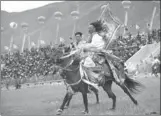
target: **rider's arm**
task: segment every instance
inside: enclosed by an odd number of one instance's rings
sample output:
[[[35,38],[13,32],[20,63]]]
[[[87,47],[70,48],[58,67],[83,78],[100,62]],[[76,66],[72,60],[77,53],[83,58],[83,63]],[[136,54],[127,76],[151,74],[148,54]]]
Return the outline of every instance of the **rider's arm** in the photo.
[[[96,50],[96,49],[100,50],[98,49],[103,49],[104,45],[104,41],[103,41],[102,37],[97,34],[95,34],[92,39],[92,42],[90,43],[88,43],[81,47],[83,48],[83,49],[91,51],[92,50]]]

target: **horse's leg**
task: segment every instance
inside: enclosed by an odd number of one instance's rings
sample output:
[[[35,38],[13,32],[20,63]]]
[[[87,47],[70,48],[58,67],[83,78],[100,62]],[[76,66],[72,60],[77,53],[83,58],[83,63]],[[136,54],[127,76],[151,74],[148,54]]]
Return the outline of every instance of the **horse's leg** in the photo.
[[[85,111],[84,109],[83,113],[86,114],[89,112],[88,107],[88,102],[87,93],[82,93],[84,105],[85,107]]]
[[[124,83],[117,83],[116,81],[116,84],[120,86],[127,95],[128,95],[135,105],[138,105],[137,99],[136,101],[130,93],[128,89],[125,85]]]
[[[57,115],[60,115],[64,109],[65,104],[66,104],[70,97],[71,95],[72,97],[72,94],[68,92],[67,92],[65,96],[62,104],[58,110],[57,111]]]
[[[86,83],[82,82],[80,85],[80,92],[82,93],[83,101],[85,109],[86,110],[82,111],[84,114],[88,114],[89,110],[88,109],[88,100],[87,96],[88,90],[88,85]]]
[[[64,108],[64,106],[67,101],[68,92],[67,94],[66,92],[65,98],[64,96],[63,102],[59,109],[57,111],[57,115],[60,115],[62,112]]]
[[[90,87],[90,88],[94,93],[96,97],[96,104],[99,104],[99,101],[98,90],[91,86]]]
[[[64,109],[67,109],[68,108],[73,95],[69,96],[67,103],[65,105]]]
[[[109,97],[110,98],[113,100],[113,104],[111,109],[114,110],[116,107],[116,97],[114,93],[113,93],[111,88],[112,84],[112,83],[111,79],[110,81],[106,81],[103,87],[104,91],[105,90]]]

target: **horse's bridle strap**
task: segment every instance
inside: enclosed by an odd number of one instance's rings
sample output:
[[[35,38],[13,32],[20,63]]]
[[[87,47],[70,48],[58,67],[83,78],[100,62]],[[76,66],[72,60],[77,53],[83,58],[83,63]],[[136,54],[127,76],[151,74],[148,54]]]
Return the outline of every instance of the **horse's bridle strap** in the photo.
[[[82,77],[80,80],[74,83],[70,84],[65,81],[65,82],[67,85],[68,86],[72,86],[77,85],[82,81]]]

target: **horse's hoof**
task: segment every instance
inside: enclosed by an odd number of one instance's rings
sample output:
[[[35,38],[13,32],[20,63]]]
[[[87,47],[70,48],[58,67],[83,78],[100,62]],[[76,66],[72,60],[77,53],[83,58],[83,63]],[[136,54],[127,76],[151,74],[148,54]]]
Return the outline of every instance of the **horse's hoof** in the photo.
[[[82,113],[86,115],[87,113],[88,115],[88,111],[82,111]]]
[[[68,106],[64,106],[64,109],[68,109],[70,107]]]
[[[110,108],[107,110],[113,111],[116,109],[114,108]]]
[[[61,112],[57,112],[56,115],[61,115],[63,113]]]
[[[134,104],[137,105],[138,105],[138,103],[135,99]]]
[[[96,102],[96,104],[100,104],[100,102]]]
[[[56,115],[61,115],[63,110],[62,109],[58,109]]]

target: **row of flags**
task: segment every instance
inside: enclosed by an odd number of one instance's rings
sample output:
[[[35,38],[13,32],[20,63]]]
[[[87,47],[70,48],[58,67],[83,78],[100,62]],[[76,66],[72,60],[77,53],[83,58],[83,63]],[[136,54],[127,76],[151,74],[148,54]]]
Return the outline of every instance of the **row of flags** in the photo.
[[[109,4],[103,6],[106,6],[104,7],[100,8],[104,10],[103,11],[100,17],[98,18],[102,20],[107,27],[108,32],[107,34],[109,35],[107,35],[110,39],[108,46],[115,38],[116,40],[116,36],[117,32],[121,26],[122,25],[118,18],[114,16],[113,15],[109,7]],[[137,24],[136,24],[132,26],[136,28],[136,30],[138,30],[140,29],[140,26]],[[39,40],[39,44],[42,45],[46,44],[45,43],[45,41],[43,40]],[[65,43],[65,41],[61,36],[60,39],[60,43]],[[37,45],[33,42],[30,43],[31,47],[35,47]],[[15,47],[13,44],[13,48],[16,49],[17,49],[17,48],[16,44]],[[129,28],[131,27],[127,27],[127,31],[128,29]],[[147,27],[149,27],[148,25]]]
[[[135,28],[137,29],[135,30],[139,30],[140,28],[140,26],[136,24]]]
[[[39,40],[40,45],[45,45],[47,43],[43,40]],[[10,48],[11,47],[5,46],[4,45],[4,49],[7,51],[11,51]],[[31,42],[30,46],[31,44],[31,47],[40,47],[38,46],[33,42]],[[16,44],[12,44],[12,48],[14,49],[18,49],[18,46]],[[65,43],[65,39],[61,37],[60,38],[60,43]]]
[[[9,50],[11,49],[7,46],[4,46],[4,49],[8,51]],[[14,44],[13,45],[13,49],[18,49],[18,46]]]
[[[4,46],[4,48],[6,51],[10,51],[10,47],[6,46]],[[44,40],[40,40],[40,45],[45,45],[45,41]],[[13,49],[18,49],[18,46],[14,44],[12,46]],[[33,42],[31,42],[31,47],[36,47],[36,44]]]

